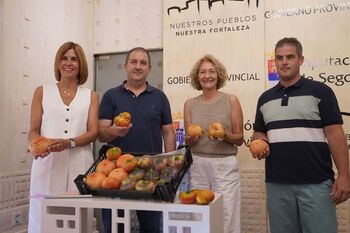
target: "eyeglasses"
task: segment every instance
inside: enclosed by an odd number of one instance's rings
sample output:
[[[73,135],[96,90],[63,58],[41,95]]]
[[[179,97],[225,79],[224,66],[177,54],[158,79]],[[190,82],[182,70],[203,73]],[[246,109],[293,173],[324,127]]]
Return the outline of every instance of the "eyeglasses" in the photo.
[[[216,70],[212,69],[210,70],[200,70],[199,73],[200,76],[208,75],[213,76],[217,74]]]

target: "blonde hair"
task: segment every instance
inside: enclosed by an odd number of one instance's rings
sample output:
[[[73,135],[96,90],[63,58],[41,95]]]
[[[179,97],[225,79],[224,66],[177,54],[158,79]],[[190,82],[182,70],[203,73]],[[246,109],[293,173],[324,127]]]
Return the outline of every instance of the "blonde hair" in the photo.
[[[219,89],[224,86],[228,78],[228,75],[225,66],[217,59],[213,56],[208,54],[199,59],[194,65],[190,73],[190,78],[192,87],[197,90],[202,90],[202,88],[198,79],[198,75],[200,67],[203,62],[208,62],[212,63],[218,76],[218,79],[216,88]]]

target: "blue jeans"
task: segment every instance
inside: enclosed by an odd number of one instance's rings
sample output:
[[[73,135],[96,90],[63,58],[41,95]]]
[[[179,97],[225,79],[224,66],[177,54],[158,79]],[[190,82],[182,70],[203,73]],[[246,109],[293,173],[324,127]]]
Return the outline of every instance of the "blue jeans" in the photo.
[[[161,233],[160,228],[161,228],[161,224],[162,212],[156,211],[143,211],[139,210],[137,211],[136,211],[140,227],[140,233]],[[102,209],[102,216],[104,228],[104,233],[111,233],[111,209]],[[118,225],[118,233],[124,233],[124,227],[120,225]]]
[[[337,233],[336,205],[332,201],[330,195],[331,189],[333,184],[331,180],[327,180],[319,184],[288,184],[274,183],[270,182],[266,183],[267,199],[267,203],[271,232],[272,233]]]

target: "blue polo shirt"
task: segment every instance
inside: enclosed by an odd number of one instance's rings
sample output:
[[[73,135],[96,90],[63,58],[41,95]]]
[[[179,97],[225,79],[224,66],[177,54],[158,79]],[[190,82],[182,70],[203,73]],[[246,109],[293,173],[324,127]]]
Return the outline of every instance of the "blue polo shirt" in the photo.
[[[334,173],[332,169],[332,161],[329,149],[323,128],[329,125],[343,123],[342,118],[336,97],[331,88],[320,82],[306,79],[303,76],[295,85],[285,88],[279,84],[263,93],[260,97],[258,101],[254,126],[255,131],[267,133],[270,145],[270,153],[265,162],[266,182],[273,182],[299,184],[319,183],[327,179],[334,179]]]
[[[131,115],[132,126],[126,136],[122,137],[118,137],[108,143],[120,147],[125,152],[146,154],[149,153],[161,153],[163,145],[162,140],[162,134],[161,129],[162,125],[167,125],[172,123],[171,111],[168,99],[162,91],[152,86],[147,84],[147,89],[137,97],[130,91],[125,89],[123,85],[110,89],[104,94],[100,104],[99,120],[103,119],[112,120],[112,125],[114,122],[114,117],[123,112],[129,112]]]

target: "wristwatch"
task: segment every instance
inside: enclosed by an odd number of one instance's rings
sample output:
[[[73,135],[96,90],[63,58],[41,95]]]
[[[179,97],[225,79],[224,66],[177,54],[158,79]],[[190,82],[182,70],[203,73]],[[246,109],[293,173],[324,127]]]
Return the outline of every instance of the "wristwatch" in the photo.
[[[75,148],[76,147],[76,143],[74,139],[72,138],[68,139],[70,140],[70,148]]]

